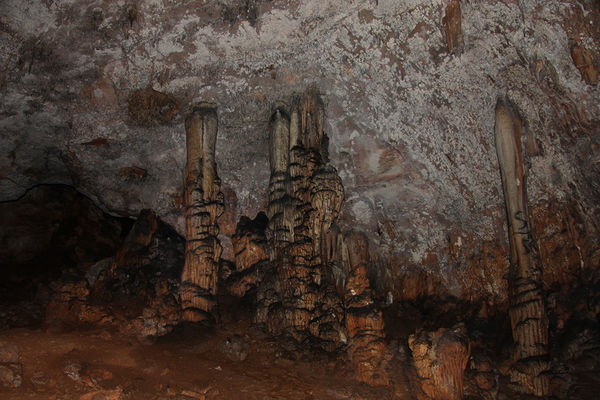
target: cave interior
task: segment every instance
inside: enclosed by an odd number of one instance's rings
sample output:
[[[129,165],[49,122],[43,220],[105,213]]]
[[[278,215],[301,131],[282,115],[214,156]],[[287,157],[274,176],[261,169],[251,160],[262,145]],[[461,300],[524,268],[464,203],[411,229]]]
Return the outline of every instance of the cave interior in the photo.
[[[3,0],[0,5],[0,393],[2,399],[156,400],[231,399],[405,399],[409,400],[593,399],[600,389],[600,105],[600,2],[593,0],[508,1],[262,0],[137,0]]]

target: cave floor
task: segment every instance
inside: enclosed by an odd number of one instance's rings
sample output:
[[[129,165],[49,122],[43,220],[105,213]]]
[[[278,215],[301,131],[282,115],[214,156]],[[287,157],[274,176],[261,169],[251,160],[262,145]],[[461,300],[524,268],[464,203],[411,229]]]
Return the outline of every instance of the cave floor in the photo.
[[[13,329],[0,332],[0,342],[16,344],[19,348],[23,374],[22,386],[14,389],[0,387],[0,399],[79,399],[83,400],[144,399],[349,399],[385,399],[394,396],[388,391],[369,387],[352,380],[350,371],[342,360],[325,355],[289,351],[279,342],[269,339],[238,324],[233,323],[216,330],[189,326],[182,328],[152,343],[142,343],[133,338],[103,329],[60,331],[53,329]],[[227,339],[241,332],[247,347],[247,357],[241,362],[234,349],[231,354],[223,347]]]

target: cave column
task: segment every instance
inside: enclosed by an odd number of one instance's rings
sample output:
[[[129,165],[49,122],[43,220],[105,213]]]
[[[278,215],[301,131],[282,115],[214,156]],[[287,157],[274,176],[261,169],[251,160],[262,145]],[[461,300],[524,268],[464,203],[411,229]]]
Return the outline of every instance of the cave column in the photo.
[[[217,175],[215,157],[216,138],[218,126],[216,109],[210,105],[202,104],[192,110],[186,121],[187,159],[185,189],[186,245],[185,264],[182,276],[181,299],[184,319],[192,322],[209,321],[214,322],[217,318],[217,304],[216,300],[218,267],[222,249],[217,237],[219,232],[217,220],[224,210],[223,195],[220,191],[220,181]]]
[[[500,167],[508,221],[509,239],[511,250],[511,263],[509,273],[509,309],[514,345],[514,366],[511,372],[511,380],[526,392],[539,396],[547,395],[547,380],[544,373],[547,369],[548,328],[537,257],[530,231],[521,146],[520,129],[515,128],[516,120],[503,102],[499,101],[496,108],[496,123],[495,128],[496,146]]]

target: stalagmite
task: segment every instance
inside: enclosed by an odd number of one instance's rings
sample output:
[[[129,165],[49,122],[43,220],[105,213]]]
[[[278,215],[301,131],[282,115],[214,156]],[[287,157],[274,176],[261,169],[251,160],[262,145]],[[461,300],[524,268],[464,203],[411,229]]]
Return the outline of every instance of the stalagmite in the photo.
[[[410,336],[408,342],[413,355],[413,359],[423,394],[418,396],[419,400],[459,400],[463,398],[463,384],[464,374],[471,351],[470,345],[463,325],[458,325],[450,329],[442,328],[433,332],[420,331]]]
[[[383,316],[374,303],[372,293],[367,275],[367,264],[369,257],[368,243],[365,236],[354,232],[349,232],[344,239],[344,256],[346,260],[346,265],[349,269],[347,282],[344,289],[344,300],[346,312],[346,328],[348,336],[348,354],[350,359],[355,366],[358,380],[373,385],[389,385],[389,378],[387,369],[389,364],[389,356],[386,351]]]
[[[547,378],[544,373],[547,369],[548,328],[537,257],[530,231],[521,147],[521,139],[514,126],[515,122],[508,107],[500,100],[496,108],[496,123],[495,128],[496,146],[500,167],[507,213],[511,254],[511,265],[509,275],[509,311],[515,348],[514,359],[515,363],[511,371],[511,380],[526,392],[539,396],[547,395],[548,388]]]
[[[327,233],[338,215],[343,199],[343,187],[335,169],[328,165],[326,150],[326,137],[323,132],[324,110],[322,102],[316,94],[310,93],[295,100],[290,112],[280,108],[274,112],[270,126],[270,153],[271,175],[269,189],[269,243],[271,247],[270,260],[273,270],[261,287],[257,296],[258,309],[255,322],[274,334],[284,334],[300,342],[309,337],[315,339],[320,347],[332,350],[343,344],[343,334],[340,327],[343,314],[341,299],[335,293],[330,274],[322,258],[321,249]]]
[[[215,321],[217,317],[216,293],[219,261],[222,249],[217,236],[219,232],[217,222],[224,209],[223,195],[220,191],[220,181],[217,175],[215,157],[215,150],[217,130],[217,110],[209,105],[204,104],[193,109],[186,121],[187,155],[185,194],[186,216],[186,255],[181,287],[181,300],[184,319],[188,321]]]

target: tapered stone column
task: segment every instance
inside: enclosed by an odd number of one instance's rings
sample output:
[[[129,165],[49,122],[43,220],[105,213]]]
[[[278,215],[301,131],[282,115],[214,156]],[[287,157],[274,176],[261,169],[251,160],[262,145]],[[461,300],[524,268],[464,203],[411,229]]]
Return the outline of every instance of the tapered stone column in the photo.
[[[511,262],[509,274],[509,308],[514,344],[514,365],[511,371],[511,380],[525,392],[539,396],[547,395],[548,383],[543,373],[547,368],[548,326],[541,283],[541,278],[535,246],[530,233],[525,181],[521,148],[520,129],[515,129],[516,120],[509,109],[503,102],[499,101],[496,108],[496,123],[495,127],[496,145],[502,180],[508,221],[509,239],[511,250]]]
[[[202,104],[192,110],[186,121],[187,158],[185,187],[186,225],[186,254],[181,287],[181,299],[184,320],[195,322],[206,321],[215,322],[218,316],[216,298],[219,260],[221,255],[222,248],[217,237],[219,232],[217,220],[224,210],[223,195],[220,191],[220,181],[216,172],[215,150],[218,125],[216,109],[210,105]]]

